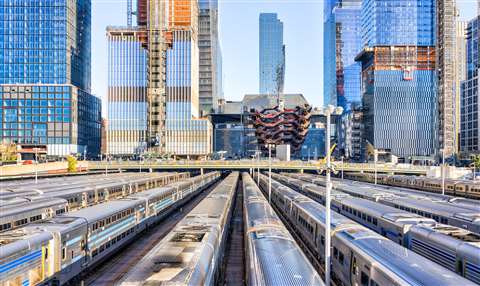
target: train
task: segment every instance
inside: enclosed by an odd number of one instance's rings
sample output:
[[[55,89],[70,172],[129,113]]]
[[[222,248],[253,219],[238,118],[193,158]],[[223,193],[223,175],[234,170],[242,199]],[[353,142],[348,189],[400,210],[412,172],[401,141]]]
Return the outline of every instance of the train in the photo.
[[[220,269],[232,214],[239,176],[239,172],[232,172],[220,183],[191,211],[179,222],[169,234],[158,243],[137,263],[126,273],[117,285],[143,285],[147,284],[156,285],[215,285]]]
[[[140,233],[186,202],[192,196],[215,183],[221,175],[218,171],[191,178],[162,187],[149,190],[144,193],[139,193],[63,214],[46,220],[19,228],[0,233],[0,285],[62,285],[75,278],[85,270],[95,266],[134,238]]]
[[[477,285],[472,282],[412,251],[339,214],[331,212],[331,240],[332,254],[331,259],[332,279],[336,285],[449,285],[455,286],[462,285]],[[296,231],[307,246],[319,258],[324,260],[325,238],[325,208],[317,202],[283,185],[272,179],[272,192],[271,197],[272,203],[292,228]],[[268,191],[268,176],[256,173],[260,178],[260,186],[264,191]]]
[[[416,176],[398,175],[377,174],[377,183],[392,186],[410,188],[428,192],[442,194],[442,178],[432,178]],[[480,199],[480,183],[466,180],[461,180],[445,179],[445,194],[449,195],[476,199]],[[344,173],[344,178],[359,181],[373,183],[375,182],[375,175],[368,173]]]
[[[433,219],[439,223],[453,226],[465,229],[480,235],[480,205],[470,205],[463,203],[459,204],[457,201],[436,200],[426,197],[397,194],[392,191],[385,191],[375,187],[367,185],[360,185],[355,182],[341,181],[334,182],[334,189],[346,194],[370,200],[402,210],[417,214],[424,217]],[[306,174],[294,174],[282,173],[292,178],[297,178],[307,182],[320,185],[325,187],[325,181],[314,175]]]
[[[243,172],[242,177],[244,196],[243,204],[244,212],[245,247],[246,255],[246,279],[247,285],[308,285],[317,286],[325,285],[315,268],[310,262],[301,249],[263,195],[249,174]]]
[[[33,185],[36,190],[34,195],[24,193],[23,191],[27,188],[23,186],[18,189],[9,188],[11,194],[16,194],[14,198],[0,200],[0,232],[9,230],[24,226],[28,224],[53,217],[60,214],[116,199],[135,193],[141,192],[147,189],[158,187],[189,177],[189,173],[151,173],[140,176],[133,174],[116,175],[109,179],[103,178],[97,178],[93,181],[79,182],[73,183],[69,179],[70,185],[52,186],[45,185],[39,186]],[[31,187],[29,191],[33,191]],[[96,180],[97,185],[94,184]]]
[[[426,218],[419,215],[364,199],[336,191],[332,191],[332,197],[331,204],[332,210],[353,220],[391,240],[401,245],[474,282],[480,284],[480,235],[459,228],[437,223],[433,218]],[[300,180],[272,173],[272,178],[318,202],[325,204],[325,188]]]

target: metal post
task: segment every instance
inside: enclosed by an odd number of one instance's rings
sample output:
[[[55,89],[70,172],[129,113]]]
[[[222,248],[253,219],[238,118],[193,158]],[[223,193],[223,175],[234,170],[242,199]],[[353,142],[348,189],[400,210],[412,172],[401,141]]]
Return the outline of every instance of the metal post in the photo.
[[[342,167],[341,172],[341,179],[344,180],[344,158],[342,155],[341,160]]]
[[[35,184],[39,183],[38,182],[38,151],[36,147],[35,149]]]
[[[374,184],[377,185],[377,167],[378,153],[377,149],[374,149]]]
[[[328,110],[326,113],[327,124],[326,125],[326,145],[325,143],[326,151],[326,198],[325,202],[326,210],[325,247],[325,285],[330,285],[330,265],[331,265],[330,261],[331,235],[330,236],[331,230],[331,216],[330,212],[331,196],[331,191],[332,185],[331,187],[330,168],[331,168],[330,163],[330,127],[331,115]]]
[[[257,184],[259,187],[259,183],[260,167],[260,152],[258,152],[257,155],[258,155],[257,168]]]
[[[271,181],[272,183],[271,178],[271,144],[268,144],[269,152],[269,205],[271,202]]]
[[[441,168],[442,182],[442,195],[445,195],[445,148],[443,148],[442,151],[442,164]]]

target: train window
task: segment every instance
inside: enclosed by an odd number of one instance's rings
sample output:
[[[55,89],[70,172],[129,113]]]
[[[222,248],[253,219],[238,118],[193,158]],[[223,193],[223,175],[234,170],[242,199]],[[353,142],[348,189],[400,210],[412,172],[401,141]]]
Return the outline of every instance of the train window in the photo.
[[[44,255],[44,259],[48,259],[48,247],[46,247],[45,250]]]
[[[447,219],[442,217],[441,219],[441,223],[447,224],[448,222],[448,220]]]
[[[376,225],[378,224],[378,220],[375,218],[373,218],[373,224]]]
[[[74,251],[72,249],[71,254],[71,259],[73,259],[74,255]]]
[[[342,264],[343,266],[344,262],[344,255],[340,250],[339,252],[339,260],[340,264]]]
[[[371,216],[367,216],[367,221],[371,223],[372,221],[372,217]]]
[[[439,220],[439,216],[434,215],[433,218],[434,220],[438,222]]]
[[[354,208],[353,212],[353,216],[354,214],[356,217],[357,213],[357,212]]]
[[[66,249],[64,246],[62,249],[62,260],[65,260],[66,256]]]
[[[361,274],[361,285],[364,286],[368,286],[369,284],[369,276],[362,271]]]
[[[334,257],[338,259],[338,249],[335,247],[334,246],[333,251]]]
[[[321,236],[321,244],[324,245],[325,244],[325,240],[324,236]]]
[[[425,215],[427,218],[431,218],[431,214],[429,213],[425,213]]]
[[[371,281],[370,279],[370,286],[380,286],[377,282],[372,279]]]
[[[364,213],[362,213],[362,219],[365,220],[366,220],[366,214]]]

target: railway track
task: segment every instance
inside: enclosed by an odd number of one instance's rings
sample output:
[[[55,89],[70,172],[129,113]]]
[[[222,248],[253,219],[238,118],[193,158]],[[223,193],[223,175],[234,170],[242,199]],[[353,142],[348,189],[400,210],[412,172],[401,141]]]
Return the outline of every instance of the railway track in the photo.
[[[226,248],[224,270],[222,280],[219,284],[222,285],[245,285],[245,263],[244,240],[243,207],[243,189],[241,179],[237,186],[237,191],[232,219],[230,227],[228,244]]]
[[[169,210],[170,216],[166,219],[162,220],[159,224],[149,229],[139,238],[133,241],[128,245],[106,261],[85,274],[83,276],[80,281],[80,285],[85,286],[91,285],[100,286],[113,285],[123,277],[128,271],[132,267],[174,228],[177,223],[181,220],[213,190],[218,183],[216,183],[190,200],[183,205],[180,210],[176,209]]]

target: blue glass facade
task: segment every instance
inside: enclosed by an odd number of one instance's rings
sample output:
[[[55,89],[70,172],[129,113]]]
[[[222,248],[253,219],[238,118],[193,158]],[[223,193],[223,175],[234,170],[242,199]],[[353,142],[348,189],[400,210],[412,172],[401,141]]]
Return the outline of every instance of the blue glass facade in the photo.
[[[355,58],[361,50],[361,0],[351,0],[347,1],[335,0],[328,0],[325,2],[324,39],[324,105],[330,104],[343,107],[346,112],[351,109],[352,104],[357,105],[361,104],[361,64],[355,62]]]
[[[283,91],[285,68],[285,47],[283,41],[283,23],[278,18],[276,13],[261,13],[259,19],[259,90],[260,94],[276,94]]]
[[[90,1],[44,0],[29,1],[21,0],[2,0],[0,4],[0,52],[0,83],[9,84],[27,84],[31,83],[60,84],[72,84],[86,91],[90,91],[90,55],[91,5]]]
[[[480,17],[477,17],[468,23],[467,30],[467,45],[466,49],[467,55],[466,76],[467,76],[466,80],[462,82],[461,91],[461,117],[460,140],[460,150],[466,156],[480,153],[480,95],[479,91],[480,83]]]
[[[362,28],[363,46],[378,46],[399,45],[422,46],[435,46],[435,0],[364,0],[362,3]]]
[[[325,128],[317,128],[312,124],[309,129],[307,135],[303,144],[301,148],[300,155],[301,159],[306,160],[312,159],[316,160],[321,157],[324,157],[325,153]]]
[[[90,67],[91,39],[91,1],[85,0],[70,1],[66,0],[38,0],[34,1],[16,0],[1,0],[0,8],[0,81],[2,96],[2,115],[1,122],[3,130],[1,139],[22,144],[46,144],[48,155],[64,155],[72,153],[85,153],[95,157],[100,148],[100,138],[101,104],[99,99],[89,94],[91,81]]]
[[[365,138],[377,148],[389,150],[395,155],[405,159],[416,156],[429,156],[434,154],[435,123],[437,90],[435,68],[435,0],[364,0],[362,4],[362,41],[365,49],[356,59],[362,63],[362,98],[364,110]]]

